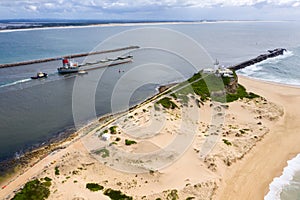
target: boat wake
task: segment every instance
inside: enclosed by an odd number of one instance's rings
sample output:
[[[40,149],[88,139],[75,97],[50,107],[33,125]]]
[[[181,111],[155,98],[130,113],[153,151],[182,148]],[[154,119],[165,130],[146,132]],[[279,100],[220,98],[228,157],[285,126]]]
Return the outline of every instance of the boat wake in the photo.
[[[5,83],[7,84],[0,85],[0,88],[7,87],[15,85],[22,83],[23,83],[27,82],[31,80],[31,78],[26,78],[28,79],[24,79],[16,81],[9,83]]]

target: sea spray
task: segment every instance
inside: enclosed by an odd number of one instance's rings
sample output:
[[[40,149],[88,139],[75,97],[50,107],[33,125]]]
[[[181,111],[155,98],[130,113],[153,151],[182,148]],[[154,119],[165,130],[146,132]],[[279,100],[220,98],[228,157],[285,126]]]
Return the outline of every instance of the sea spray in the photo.
[[[269,186],[269,190],[268,194],[263,198],[266,200],[279,200],[281,199],[280,196],[284,188],[285,187],[291,184],[291,180],[292,181],[295,174],[300,171],[300,155],[299,153],[296,157],[291,160],[287,162],[288,164],[284,169],[282,175],[279,177],[274,178],[272,182]]]

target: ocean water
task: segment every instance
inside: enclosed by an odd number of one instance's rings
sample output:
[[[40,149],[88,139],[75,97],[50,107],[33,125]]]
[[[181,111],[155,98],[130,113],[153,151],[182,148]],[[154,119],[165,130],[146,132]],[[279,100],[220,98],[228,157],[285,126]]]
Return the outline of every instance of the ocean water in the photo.
[[[279,177],[274,178],[273,182],[269,185],[270,190],[266,196],[265,195],[265,200],[299,200],[300,198],[300,155],[299,153],[296,157],[289,161],[288,161],[287,165],[284,169],[281,176]]]
[[[293,48],[286,51],[283,55],[273,58],[271,58],[238,71],[238,74],[246,76],[257,79],[276,82],[289,85],[300,86],[300,74],[297,73],[300,67],[299,58],[300,60],[300,47],[298,48]]]
[[[89,61],[129,54],[134,55],[134,62],[119,66],[95,70],[84,76],[72,75],[60,76],[56,69],[60,64],[59,60],[45,63],[0,69],[0,161],[10,158],[44,142],[77,125],[74,121],[74,85],[80,80],[83,85],[76,93],[82,102],[86,101],[85,96],[91,97],[92,101],[80,106],[77,110],[84,112],[87,107],[94,107],[95,115],[100,116],[115,111],[126,109],[128,105],[134,105],[144,100],[155,93],[158,85],[184,80],[201,68],[210,67],[214,59],[218,59],[222,65],[232,65],[257,56],[271,49],[282,47],[288,50],[284,55],[270,59],[238,71],[242,75],[258,79],[293,85],[300,86],[300,22],[225,22],[221,23],[187,24],[176,24],[149,26],[118,26],[67,28],[55,28],[39,30],[17,30],[0,32],[0,64],[60,56],[69,54],[117,48],[132,45],[138,45],[142,47],[138,50],[121,52],[89,57]],[[299,183],[300,171],[299,156],[294,160],[290,161],[282,177],[275,179],[270,186],[271,191],[265,199],[279,199],[290,200],[299,199]],[[48,79],[32,81],[29,77],[39,71],[49,73]],[[118,105],[116,110],[110,105],[117,87],[124,86],[117,94]],[[79,122],[83,124],[93,119],[93,115],[83,115]],[[93,89],[93,97],[85,93]],[[78,62],[86,62],[83,57]],[[127,99],[127,104],[120,100]],[[198,51],[200,46],[204,52]]]

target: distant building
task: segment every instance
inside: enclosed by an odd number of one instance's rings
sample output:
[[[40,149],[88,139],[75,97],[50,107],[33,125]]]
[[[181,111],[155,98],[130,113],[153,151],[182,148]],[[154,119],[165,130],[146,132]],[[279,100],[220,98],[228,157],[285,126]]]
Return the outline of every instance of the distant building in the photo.
[[[219,62],[217,59],[214,64],[214,67],[212,68],[207,68],[202,70],[202,73],[205,74],[214,74],[219,77],[228,77],[233,78],[234,76],[234,75],[233,71],[229,69],[224,66],[220,66]]]
[[[218,73],[223,77],[235,77],[232,75],[234,75],[232,71],[230,69],[224,68],[222,69],[218,69]]]

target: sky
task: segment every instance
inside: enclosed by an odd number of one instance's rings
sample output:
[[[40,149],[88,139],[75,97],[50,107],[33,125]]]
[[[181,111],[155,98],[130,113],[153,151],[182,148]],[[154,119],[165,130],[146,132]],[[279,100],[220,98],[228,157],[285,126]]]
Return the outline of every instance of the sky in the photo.
[[[22,19],[41,18],[70,19],[89,19],[106,20],[110,19],[115,20],[300,20],[300,0],[80,0],[0,0],[0,19]]]

